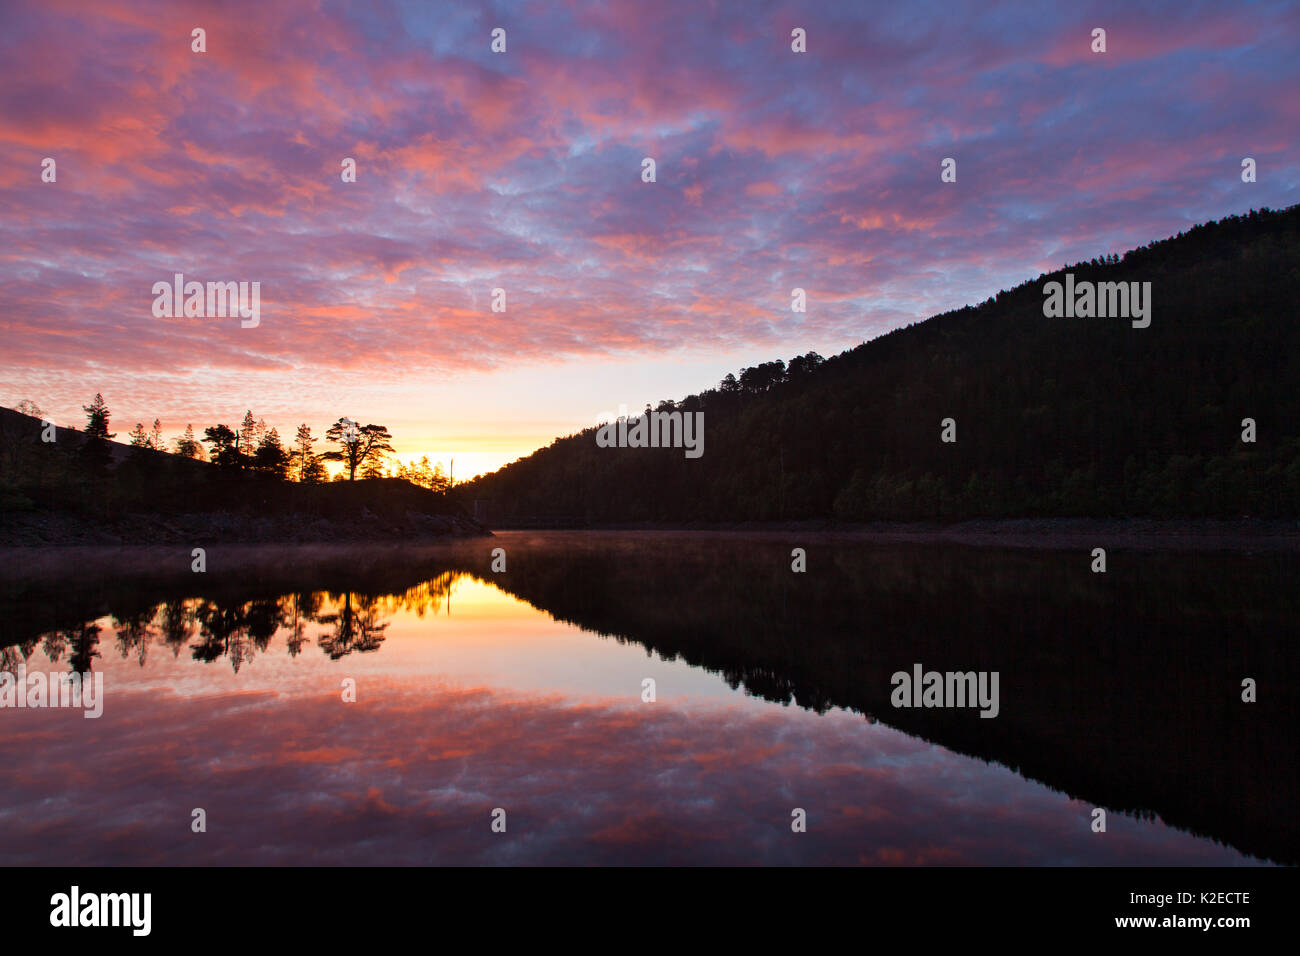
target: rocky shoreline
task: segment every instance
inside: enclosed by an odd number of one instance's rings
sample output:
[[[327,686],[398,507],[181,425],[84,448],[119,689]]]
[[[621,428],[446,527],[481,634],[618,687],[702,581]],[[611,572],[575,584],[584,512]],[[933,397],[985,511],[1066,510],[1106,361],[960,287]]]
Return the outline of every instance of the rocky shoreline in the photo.
[[[434,515],[409,510],[400,515],[377,515],[364,507],[357,516],[325,517],[304,514],[256,515],[221,513],[170,514],[128,513],[103,521],[66,513],[30,511],[0,513],[0,547],[20,547],[264,543],[337,543],[391,541],[419,541],[492,535],[485,525],[469,516],[453,514]]]
[[[1272,519],[1035,518],[986,518],[947,522],[894,522],[848,523],[825,520],[770,522],[690,523],[629,522],[540,528],[532,524],[517,524],[507,520],[495,525],[497,532],[574,534],[627,533],[692,533],[815,541],[851,538],[889,543],[947,543],[976,546],[1055,550],[1106,546],[1133,550],[1246,551],[1300,551],[1300,521]]]

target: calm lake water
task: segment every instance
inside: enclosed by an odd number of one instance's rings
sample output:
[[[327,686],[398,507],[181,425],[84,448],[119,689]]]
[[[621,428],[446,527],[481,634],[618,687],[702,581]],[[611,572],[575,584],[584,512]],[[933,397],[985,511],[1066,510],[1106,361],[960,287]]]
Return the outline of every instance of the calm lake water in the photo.
[[[206,574],[191,573],[189,550],[77,560],[75,570],[10,579],[3,593],[4,671],[64,672],[89,665],[105,681],[102,718],[67,709],[0,709],[0,864],[1252,864],[1297,861],[1295,631],[1300,563],[1295,555],[1110,553],[1107,574],[1092,575],[1087,551],[1004,551],[947,544],[901,545],[834,537],[507,531],[489,539],[418,549],[303,549],[282,555],[208,547]],[[972,708],[898,709],[890,703],[892,673],[924,669],[999,672],[999,715],[988,720]],[[1258,680],[1259,702],[1241,702],[1242,678]],[[807,549],[807,572],[791,572],[791,548]],[[1093,808],[1107,810],[1106,832],[1092,832]],[[507,570],[492,572],[492,548],[505,549]],[[207,832],[193,832],[194,809],[204,810]],[[492,830],[495,809],[505,810],[505,833]],[[806,832],[792,831],[795,810],[806,814]]]

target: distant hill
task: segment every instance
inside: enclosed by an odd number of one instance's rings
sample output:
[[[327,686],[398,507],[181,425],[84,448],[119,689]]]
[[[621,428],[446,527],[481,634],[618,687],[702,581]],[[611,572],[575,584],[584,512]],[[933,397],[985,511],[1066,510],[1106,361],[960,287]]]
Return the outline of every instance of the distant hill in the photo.
[[[365,541],[479,535],[488,532],[453,499],[397,478],[304,484],[234,470],[158,451],[103,441],[100,466],[86,460],[87,435],[73,428],[56,428],[54,442],[42,442],[41,420],[0,407],[0,545],[163,543]]]
[[[597,447],[595,428],[570,436],[460,488],[463,495],[487,502],[497,521],[694,522],[830,519],[845,521],[965,519],[979,517],[1298,517],[1300,506],[1300,205],[1281,211],[1260,210],[1203,225],[1122,255],[1069,266],[970,306],[894,331],[821,363],[817,355],[745,369],[738,380],[658,408],[704,413],[704,455],[690,460],[678,449]],[[1151,282],[1151,325],[1136,329],[1126,318],[1045,318],[1044,283],[1064,280],[1066,272],[1079,282]],[[941,442],[941,420],[955,419],[955,443]],[[1256,442],[1242,441],[1245,418],[1255,421]]]

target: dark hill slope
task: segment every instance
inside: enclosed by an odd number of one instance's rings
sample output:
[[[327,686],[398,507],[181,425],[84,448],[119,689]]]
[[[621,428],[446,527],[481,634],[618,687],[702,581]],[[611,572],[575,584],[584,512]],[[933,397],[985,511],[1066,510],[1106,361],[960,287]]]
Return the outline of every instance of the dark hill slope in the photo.
[[[953,519],[985,516],[1300,517],[1300,211],[1299,207],[1226,218],[1111,259],[1077,264],[965,308],[890,333],[808,369],[740,391],[711,390],[676,403],[676,408],[705,413],[704,456],[688,461],[680,450],[598,448],[594,429],[561,440],[462,489],[504,516],[567,515],[590,521],[659,521]],[[1125,318],[1044,318],[1042,286],[1069,271],[1077,281],[1151,282],[1152,318],[1149,328],[1133,328]],[[940,422],[955,418],[957,442],[942,443]],[[1257,421],[1257,442],[1242,442],[1243,418]]]

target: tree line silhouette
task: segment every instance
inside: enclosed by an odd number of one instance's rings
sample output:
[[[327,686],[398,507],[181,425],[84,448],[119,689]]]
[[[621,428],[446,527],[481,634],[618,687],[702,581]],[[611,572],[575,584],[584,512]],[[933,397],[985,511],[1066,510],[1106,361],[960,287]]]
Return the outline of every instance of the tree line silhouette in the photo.
[[[333,480],[350,480],[387,477],[400,478],[436,491],[445,491],[452,486],[440,463],[431,464],[426,454],[418,463],[392,462],[387,456],[393,453],[392,436],[385,425],[359,425],[343,416],[327,430],[324,439],[339,446],[319,454],[315,447],[317,440],[306,423],[299,425],[291,445],[285,446],[277,430],[248,410],[236,429],[222,423],[205,428],[201,439],[196,438],[193,425],[188,423],[183,433],[169,442],[163,438],[161,422],[156,418],[149,429],[141,421],[127,434],[133,461],[147,460],[147,452],[172,453],[182,458],[210,462],[220,467],[304,483],[315,483],[330,480],[324,462],[338,462],[344,467]],[[82,433],[86,438],[79,449],[81,462],[90,470],[101,472],[112,464],[113,453],[109,443],[118,435],[109,431],[111,412],[100,392],[89,405],[82,406],[87,421]],[[13,409],[26,416],[43,419],[44,411],[36,403],[25,399]],[[12,426],[6,428],[5,445],[13,444]]]
[[[26,400],[13,410],[0,408],[0,530],[30,543],[91,543],[104,538],[150,542],[173,540],[349,540],[403,538],[485,533],[448,494],[453,485],[440,464],[392,461],[392,436],[386,426],[339,418],[325,433],[326,451],[305,423],[299,426],[292,445],[285,446],[278,431],[247,411],[236,428],[222,423],[203,428],[201,439],[192,424],[169,442],[156,418],[151,428],[139,421],[122,444],[112,430],[112,412],[99,392],[83,409],[87,420],[81,430],[53,426],[37,404]],[[341,466],[331,481],[324,466],[331,461]]]
[[[334,480],[397,477],[436,491],[445,491],[451,485],[440,464],[431,465],[426,455],[419,463],[391,465],[386,456],[394,451],[387,426],[372,424],[362,426],[342,416],[326,431],[325,440],[340,446],[318,454],[315,449],[316,439],[306,423],[299,424],[292,444],[285,447],[277,430],[248,410],[236,429],[220,423],[204,429],[202,439],[196,439],[192,424],[187,424],[183,434],[173,439],[170,447],[162,437],[160,420],[155,419],[150,430],[139,422],[129,434],[129,443],[139,461],[147,451],[170,452],[193,460],[206,460],[218,466],[303,483],[314,483],[329,480],[324,462],[340,462],[344,467]],[[93,461],[107,463],[106,450],[102,443],[117,436],[108,432],[111,413],[99,392],[90,405],[82,406],[88,420],[84,433],[89,440],[85,454]],[[40,408],[26,401],[22,405],[38,413]]]

